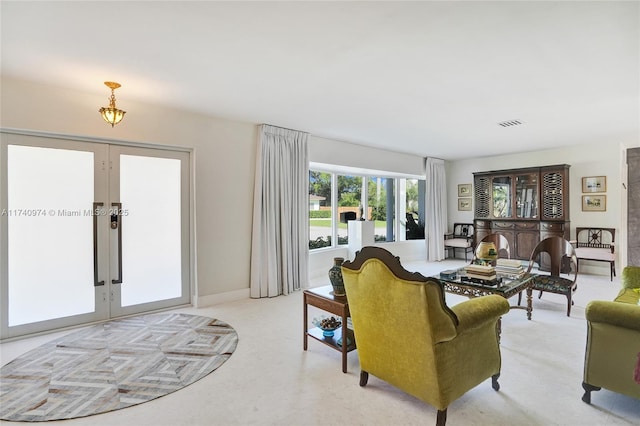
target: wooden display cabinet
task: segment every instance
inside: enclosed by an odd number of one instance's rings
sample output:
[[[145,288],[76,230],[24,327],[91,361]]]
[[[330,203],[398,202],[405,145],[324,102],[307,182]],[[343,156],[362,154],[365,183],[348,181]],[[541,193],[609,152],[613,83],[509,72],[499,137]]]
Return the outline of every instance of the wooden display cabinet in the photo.
[[[506,237],[510,245],[511,257],[516,259],[527,260],[538,242],[547,237],[556,235],[569,239],[570,224],[569,220],[569,165],[559,165],[474,173],[474,207],[476,244],[485,236],[491,233],[497,233]],[[543,267],[546,262],[542,259]]]

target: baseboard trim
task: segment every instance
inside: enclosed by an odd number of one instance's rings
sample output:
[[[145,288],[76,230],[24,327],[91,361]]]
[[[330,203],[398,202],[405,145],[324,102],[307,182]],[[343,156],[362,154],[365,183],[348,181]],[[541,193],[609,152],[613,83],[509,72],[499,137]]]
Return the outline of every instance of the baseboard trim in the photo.
[[[233,301],[246,299],[250,299],[250,288],[245,288],[247,289],[242,289],[216,294],[199,297],[196,298],[195,302],[195,307],[198,308],[206,307]]]

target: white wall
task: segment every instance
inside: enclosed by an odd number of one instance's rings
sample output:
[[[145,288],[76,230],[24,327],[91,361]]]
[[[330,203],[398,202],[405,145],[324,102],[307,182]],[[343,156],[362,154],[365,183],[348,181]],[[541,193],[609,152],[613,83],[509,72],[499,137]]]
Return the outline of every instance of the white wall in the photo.
[[[621,166],[621,146],[626,144],[632,146],[637,142],[630,140],[608,141],[606,143],[508,155],[463,160],[446,163],[448,192],[450,196],[447,203],[449,212],[448,219],[450,227],[453,222],[473,222],[473,211],[461,212],[457,211],[457,185],[463,183],[473,183],[473,172],[562,164],[570,164],[570,198],[571,238],[575,238],[575,228],[588,226],[611,227],[616,229],[618,260],[616,269],[620,270],[626,256],[622,242],[627,222],[623,220],[626,204],[622,196],[627,197],[622,185],[625,180]],[[607,210],[603,212],[583,212],[581,203],[582,189],[582,179],[586,176],[607,176]],[[604,273],[608,274],[608,265],[601,262],[580,262],[586,272]]]
[[[425,162],[424,157],[363,146],[351,143],[333,140],[314,136],[311,136],[309,140],[309,156],[311,162],[322,163],[366,169],[424,176],[425,174]]]

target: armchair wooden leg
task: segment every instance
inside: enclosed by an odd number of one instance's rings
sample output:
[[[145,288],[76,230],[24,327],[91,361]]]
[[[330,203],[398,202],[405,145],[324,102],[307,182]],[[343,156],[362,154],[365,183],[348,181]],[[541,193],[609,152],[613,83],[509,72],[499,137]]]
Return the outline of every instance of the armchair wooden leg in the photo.
[[[447,413],[447,409],[443,409],[445,410],[438,410],[437,415],[437,417],[436,426],[445,426],[446,422]]]
[[[591,392],[594,391],[598,391],[602,388],[600,387],[594,386],[589,384],[583,381],[582,386],[585,391],[584,395],[582,397],[582,401],[588,404],[592,403],[591,402]]]
[[[500,386],[498,382],[498,378],[500,377],[500,373],[499,373],[492,376],[492,388],[496,391],[500,390]]]
[[[360,379],[360,386],[362,387],[366,386],[366,385],[368,381],[368,377],[369,375],[367,371],[361,370]]]

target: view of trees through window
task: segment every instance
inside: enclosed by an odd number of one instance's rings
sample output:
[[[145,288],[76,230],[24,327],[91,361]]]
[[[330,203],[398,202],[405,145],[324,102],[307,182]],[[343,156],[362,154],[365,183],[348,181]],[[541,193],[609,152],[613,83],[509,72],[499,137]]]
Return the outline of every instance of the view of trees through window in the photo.
[[[420,208],[419,185],[417,179],[396,179],[373,176],[356,176],[310,170],[309,177],[309,212],[310,228],[309,248],[314,249],[348,244],[347,220],[369,220],[375,222],[375,242],[394,241],[398,239],[396,233],[401,233],[404,239],[424,238],[424,218],[419,215],[424,209],[424,202]],[[400,198],[401,203],[396,203],[396,192]],[[396,223],[396,218],[407,218]]]

